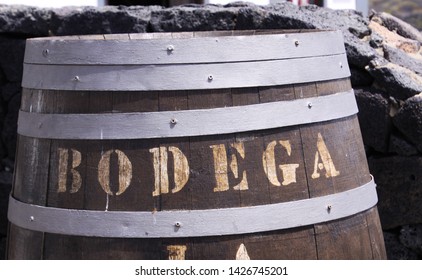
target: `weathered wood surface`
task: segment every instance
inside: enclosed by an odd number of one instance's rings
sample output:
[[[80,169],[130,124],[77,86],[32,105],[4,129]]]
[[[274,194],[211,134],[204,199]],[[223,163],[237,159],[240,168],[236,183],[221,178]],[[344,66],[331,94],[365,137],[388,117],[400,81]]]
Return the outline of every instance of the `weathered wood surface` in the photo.
[[[368,182],[370,178],[356,115],[346,118],[320,123],[241,133],[209,136],[140,140],[43,140],[20,136],[13,196],[20,201],[53,207],[108,211],[151,211],[211,209],[271,204],[328,195],[358,187]],[[52,259],[287,259],[384,259],[385,251],[377,211],[375,207],[354,216],[321,224],[284,230],[237,235],[181,238],[153,238],[137,239],[80,237],[28,231],[12,225],[8,251],[11,259],[37,258]],[[228,107],[327,95],[351,89],[349,79],[269,87],[258,87],[234,89],[112,92],[37,90],[23,89],[22,110],[44,113],[84,113],[151,112]],[[209,227],[219,227],[210,223]]]

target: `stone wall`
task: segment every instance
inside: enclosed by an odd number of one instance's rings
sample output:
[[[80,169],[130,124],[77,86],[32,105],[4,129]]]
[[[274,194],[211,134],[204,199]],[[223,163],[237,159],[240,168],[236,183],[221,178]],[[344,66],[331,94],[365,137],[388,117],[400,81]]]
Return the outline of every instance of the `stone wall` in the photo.
[[[7,200],[11,185],[16,145],[16,124],[20,99],[20,85],[22,77],[22,65],[26,38],[59,35],[153,32],[168,32],[245,29],[339,29],[343,31],[349,64],[352,72],[352,84],[355,90],[360,111],[359,118],[371,171],[378,185],[380,214],[384,231],[389,259],[413,259],[422,257],[422,65],[422,34],[411,26],[388,14],[376,13],[367,18],[354,11],[335,11],[314,6],[297,7],[288,2],[270,6],[257,6],[240,2],[223,6],[208,5],[202,6],[192,5],[170,8],[156,6],[146,7],[101,7],[65,8],[51,10],[20,6],[0,6],[0,207],[0,254],[4,256]]]

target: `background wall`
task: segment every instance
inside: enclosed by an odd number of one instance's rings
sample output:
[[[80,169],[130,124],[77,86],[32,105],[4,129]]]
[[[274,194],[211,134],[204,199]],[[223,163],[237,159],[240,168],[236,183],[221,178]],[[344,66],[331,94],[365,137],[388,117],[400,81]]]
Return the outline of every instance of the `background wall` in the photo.
[[[258,6],[238,2],[224,6],[206,5],[191,5],[169,8],[150,6],[119,7],[42,9],[20,6],[0,6],[0,256],[4,256],[6,229],[7,198],[11,188],[16,142],[16,126],[20,100],[23,58],[26,38],[56,35],[154,32],[168,32],[245,29],[339,29],[343,31],[352,79],[360,111],[359,118],[371,171],[378,185],[379,207],[389,258],[394,259],[414,259],[422,257],[422,73],[422,34],[415,28],[388,14],[376,13],[367,18],[354,11],[335,11],[314,6],[297,7],[288,2],[270,6]]]

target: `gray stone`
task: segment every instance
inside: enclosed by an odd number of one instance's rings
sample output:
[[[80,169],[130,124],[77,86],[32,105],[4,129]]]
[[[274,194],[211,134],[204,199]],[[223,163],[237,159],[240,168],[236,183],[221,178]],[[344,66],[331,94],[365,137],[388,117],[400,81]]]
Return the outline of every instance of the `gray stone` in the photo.
[[[207,6],[195,7],[186,7],[184,6],[152,11],[151,13],[150,28],[151,32],[171,32],[194,31],[226,30],[231,30],[235,28],[236,24],[237,8],[223,8],[222,6],[208,5]]]
[[[135,7],[115,6],[107,6],[103,7],[92,7],[72,8],[68,7],[52,10],[50,28],[51,35],[67,35],[90,34],[130,33],[142,33],[147,31],[151,15],[151,11],[161,9],[161,7],[155,6],[151,6],[143,7],[139,6]]]
[[[380,65],[371,63],[368,68],[369,73],[373,76],[378,85],[387,91],[387,93],[397,99],[405,100],[413,96],[422,92],[422,77],[411,71],[405,68],[395,64],[389,63],[384,65]]]
[[[374,80],[372,76],[365,70],[355,67],[352,65],[350,65],[352,87],[355,88],[370,87],[372,84]]]
[[[20,82],[22,78],[23,66],[24,55],[25,47],[25,40],[11,37],[1,36],[0,34],[0,66],[1,70],[4,74],[5,78],[10,82]]]
[[[403,156],[410,156],[417,155],[418,151],[415,146],[411,144],[400,136],[392,134],[390,137],[389,146],[388,152],[397,154]]]
[[[422,151],[422,94],[420,94],[408,99],[393,118],[393,122],[395,126],[410,142],[414,144],[419,151]]]
[[[422,223],[422,172],[422,156],[413,156],[409,157],[397,156],[377,157],[371,155],[368,159],[370,171],[377,185],[377,190],[379,199],[378,203],[378,207],[382,226],[384,230],[391,229],[405,225]]]
[[[393,63],[406,68],[414,72],[419,75],[422,75],[422,56],[418,56],[414,55],[412,56],[400,49],[395,48],[386,44],[383,45],[384,56],[386,59]]]
[[[386,247],[387,257],[388,260],[415,260],[419,259],[417,254],[408,248],[405,247],[400,241],[398,236],[399,235],[394,232],[389,232],[385,231],[383,232],[385,244]]]
[[[6,256],[6,237],[1,237],[0,235],[0,260],[4,260],[6,258],[5,254]]]
[[[358,116],[364,144],[379,152],[388,152],[388,143],[392,125],[391,126],[390,107],[389,100],[378,93],[365,90],[355,90],[355,94],[359,110]]]
[[[400,231],[399,241],[406,247],[409,248],[416,253],[420,255],[422,255],[422,227],[421,223],[416,225],[404,225]]]
[[[400,19],[390,14],[383,12],[381,13],[377,13],[372,16],[372,19],[377,21],[381,24],[386,27],[390,30],[395,32],[404,37],[411,39],[416,40],[422,43],[422,33],[414,27]]]
[[[352,34],[348,33],[344,33],[345,42],[345,46],[349,63],[350,65],[358,67],[363,69],[368,66],[370,62],[380,56],[367,42],[363,40],[358,38]]]
[[[6,102],[7,102],[15,95],[21,93],[21,84],[20,82],[16,82],[14,83],[6,83],[5,85],[1,86],[0,87],[0,92],[2,99]],[[0,111],[0,115],[1,117],[1,113]]]
[[[0,174],[0,236],[6,236],[7,230],[7,214],[9,195],[11,191],[12,185],[12,179],[13,175],[9,172],[1,171]]]
[[[33,7],[13,5],[9,6],[4,5],[0,7],[0,33],[5,33],[18,34],[21,36],[31,37],[38,36],[48,36],[50,13],[52,11],[45,9],[41,9]]]
[[[2,140],[6,147],[6,156],[14,160],[16,148],[17,134],[17,122],[20,105],[21,99],[21,94],[16,94],[18,95],[13,96],[8,105],[8,110],[4,120],[3,127],[1,134]]]

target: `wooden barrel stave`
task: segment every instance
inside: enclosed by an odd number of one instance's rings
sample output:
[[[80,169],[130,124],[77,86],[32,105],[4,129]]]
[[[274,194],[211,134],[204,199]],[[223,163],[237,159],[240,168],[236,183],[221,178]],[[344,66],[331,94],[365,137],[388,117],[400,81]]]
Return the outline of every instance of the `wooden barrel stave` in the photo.
[[[32,158],[30,162],[22,160],[17,162],[13,196],[23,202],[59,208],[118,211],[151,211],[211,209],[263,205],[329,195],[358,187],[371,180],[368,169],[356,115],[337,120],[269,130],[210,136],[138,140],[58,140],[38,139],[19,135],[18,158]],[[164,259],[175,258],[198,259],[233,259],[237,258],[270,259],[383,259],[385,255],[377,210],[374,208],[347,218],[314,225],[282,230],[235,235],[177,238],[106,238],[71,236],[30,231],[11,224],[9,244],[9,258],[60,259]],[[204,90],[129,92],[70,91],[23,89],[22,110],[43,113],[80,114],[89,113],[175,111],[239,106],[328,95],[352,89],[348,78],[322,82],[266,87]],[[189,159],[190,177],[182,191],[152,197],[155,170],[151,162],[152,150],[159,147],[177,147]],[[263,152],[270,142],[283,139],[291,141],[291,152],[286,163],[297,163],[305,166],[296,169],[296,184],[276,187],[269,182],[261,163]],[[119,190],[119,160],[117,152],[110,154],[109,166],[110,190],[114,195],[108,195],[99,183],[99,163],[103,154],[112,150],[122,151],[132,163],[132,185],[120,196],[115,195]],[[213,192],[215,177],[212,154],[221,144],[225,147],[228,160],[234,155],[237,159],[237,177],[228,170],[228,191]],[[336,163],[336,168],[341,171],[338,176],[314,179],[316,143],[319,132]],[[63,166],[63,155],[67,166],[65,192],[58,192],[60,176],[60,162]],[[240,184],[243,171],[247,174],[248,190],[236,190],[232,187]],[[171,163],[168,168],[169,181],[174,182],[177,171]],[[242,159],[242,153],[231,145],[242,141],[247,158]],[[72,164],[77,165],[78,179],[70,172]],[[285,150],[279,147],[277,151],[283,158],[287,155]],[[283,178],[282,170],[276,169],[276,178]],[[75,180],[82,180],[81,186],[72,186]],[[169,153],[169,162],[174,161],[175,154]]]

